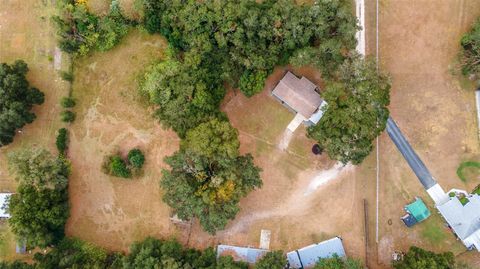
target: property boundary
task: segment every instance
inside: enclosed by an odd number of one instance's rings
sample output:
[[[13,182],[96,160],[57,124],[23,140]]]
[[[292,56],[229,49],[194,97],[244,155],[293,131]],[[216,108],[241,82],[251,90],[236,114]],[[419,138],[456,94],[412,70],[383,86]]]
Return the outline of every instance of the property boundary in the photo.
[[[365,245],[365,265],[367,269],[369,264],[368,248],[369,244],[368,245],[369,240],[368,227],[368,207],[367,200],[365,199],[363,199],[364,213],[364,227]]]

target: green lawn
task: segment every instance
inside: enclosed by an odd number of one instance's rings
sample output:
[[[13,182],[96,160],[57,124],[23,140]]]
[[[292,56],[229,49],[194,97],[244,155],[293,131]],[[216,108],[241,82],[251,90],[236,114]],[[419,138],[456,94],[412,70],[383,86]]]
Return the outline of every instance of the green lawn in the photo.
[[[421,236],[425,239],[431,244],[433,245],[437,245],[442,243],[447,239],[446,232],[440,221],[435,220],[437,219],[429,218],[431,219],[427,220],[421,224],[423,226],[421,232]]]

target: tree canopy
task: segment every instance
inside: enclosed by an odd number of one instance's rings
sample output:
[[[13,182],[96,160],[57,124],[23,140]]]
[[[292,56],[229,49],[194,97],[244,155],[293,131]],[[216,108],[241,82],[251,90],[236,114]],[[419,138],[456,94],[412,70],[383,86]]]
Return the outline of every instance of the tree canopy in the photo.
[[[224,89],[219,80],[215,79],[209,71],[201,66],[190,66],[184,62],[176,59],[168,59],[153,66],[146,72],[144,80],[140,88],[141,92],[148,97],[151,102],[156,105],[157,109],[155,114],[163,125],[174,130],[180,137],[184,137],[187,131],[210,119],[220,115],[218,107],[224,95]]]
[[[45,150],[39,149],[25,150],[11,154],[9,157],[9,167],[15,174],[19,183],[16,193],[12,195],[9,201],[7,209],[11,216],[8,222],[13,232],[18,239],[26,241],[27,246],[32,247],[46,247],[56,243],[64,237],[64,226],[69,215],[68,194],[67,190],[68,182],[68,176],[70,172],[68,161],[60,157],[55,157]]]
[[[229,220],[233,219],[239,210],[238,203],[240,199],[254,189],[261,186],[260,169],[254,165],[253,158],[250,154],[239,156],[239,144],[237,131],[226,121],[222,121],[214,119],[196,127],[187,132],[186,139],[182,142],[180,150],[164,160],[172,169],[164,170],[162,174],[161,186],[166,192],[163,197],[164,201],[175,210],[179,217],[184,220],[189,220],[193,218],[198,218],[203,228],[210,233],[223,229]]]
[[[340,66],[338,80],[328,82],[322,96],[328,104],[327,108],[320,122],[308,129],[308,136],[318,141],[319,145],[324,148],[330,157],[345,163],[359,164],[373,150],[372,142],[385,128],[389,114],[388,107],[390,98],[389,94],[390,86],[389,79],[384,75],[378,72],[373,61],[364,61],[360,56],[353,56]]]
[[[34,264],[30,265],[19,261],[11,263],[4,262],[0,262],[0,269],[59,269],[82,268],[125,269],[196,269],[248,269],[247,264],[240,262],[236,262],[230,257],[220,257],[218,260],[215,252],[211,247],[201,251],[200,250],[184,248],[176,240],[162,240],[151,238],[147,238],[143,241],[132,244],[130,248],[129,254],[125,255],[121,253],[108,253],[104,250],[93,245],[74,238],[64,238],[56,247],[52,249],[46,254],[36,253],[34,257]]]
[[[77,55],[87,55],[91,50],[106,51],[114,47],[128,33],[129,25],[133,24],[123,16],[120,9],[118,0],[113,0],[111,4],[109,13],[105,16],[101,17],[95,15],[89,12],[85,1],[65,0],[60,0],[61,10],[61,16],[55,16],[53,18],[57,26],[59,38],[59,46],[63,51]]]
[[[412,246],[406,254],[401,261],[395,261],[392,266],[396,269],[451,269],[455,268],[455,259],[453,253],[450,252],[440,253],[439,254],[426,250],[413,246]]]
[[[59,158],[55,157],[47,150],[40,148],[33,148],[31,149],[25,149],[8,154],[9,169],[19,183],[32,186],[37,189],[65,189],[68,184],[68,177],[70,173],[70,164],[63,158]]]
[[[351,258],[341,258],[335,255],[334,257],[328,258],[320,259],[313,268],[314,269],[361,269],[365,268],[360,260],[358,260]]]
[[[23,127],[25,124],[33,122],[36,116],[31,110],[34,105],[41,105],[44,101],[44,94],[37,89],[30,86],[26,78],[28,70],[27,64],[23,60],[18,60],[11,65],[4,63],[0,64],[0,147],[8,144],[12,142],[15,135],[16,130]]]
[[[269,252],[258,261],[255,265],[255,269],[284,269],[286,264],[287,264],[287,260],[282,251],[271,251],[273,252]]]
[[[475,75],[479,78],[480,76],[480,19],[478,19],[473,26],[471,30],[464,35],[461,40],[461,44],[462,50],[461,56],[462,72],[466,75],[470,74]]]
[[[172,156],[166,158],[165,162],[170,166],[172,170],[164,170],[161,182],[161,186],[165,191],[163,199],[168,205],[172,207],[181,219],[188,220],[194,218],[198,218],[203,228],[210,233],[223,229],[229,220],[233,219],[239,210],[238,203],[240,199],[254,189],[261,186],[262,182],[259,175],[260,169],[254,165],[252,155],[240,156],[233,158],[217,158],[211,159],[182,148]]]
[[[238,137],[238,131],[230,125],[229,121],[222,121],[217,119],[213,119],[209,121],[201,124],[187,132],[185,140],[182,141],[182,147],[186,148],[195,153],[210,158],[233,158],[237,157],[240,144]]]
[[[330,42],[336,43],[328,50],[322,50],[326,54],[340,54],[354,48],[356,43],[355,34],[357,29],[356,20],[351,11],[350,2],[345,0],[321,0],[309,5],[297,5],[293,0],[270,0],[259,2],[252,0],[238,1],[234,0],[201,2],[190,0],[171,0],[165,1],[145,0],[145,28],[152,33],[160,33],[168,39],[170,44],[177,48],[195,55],[197,61],[216,63],[221,67],[223,78],[229,81],[237,81],[240,75],[247,69],[255,72],[261,70],[271,70],[275,65],[288,62],[290,55],[299,49]],[[333,61],[336,57],[330,57]]]

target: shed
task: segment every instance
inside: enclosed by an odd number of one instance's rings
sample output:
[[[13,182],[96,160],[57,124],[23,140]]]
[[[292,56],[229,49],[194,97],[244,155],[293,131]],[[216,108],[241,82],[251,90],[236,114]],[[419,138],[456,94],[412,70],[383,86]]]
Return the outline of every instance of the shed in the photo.
[[[249,263],[254,264],[268,252],[268,250],[260,249],[245,247],[241,247],[226,245],[217,245],[217,258],[221,256],[232,256],[235,261],[241,261]]]
[[[407,214],[401,218],[404,223],[407,227],[411,227],[415,225],[417,222],[417,221],[411,214]]]
[[[425,204],[422,199],[417,197],[415,201],[405,207],[405,210],[416,219],[417,222],[420,222],[428,218],[431,214],[429,210]]]
[[[330,258],[335,255],[339,257],[346,257],[345,251],[343,247],[342,240],[338,237],[334,237],[334,238],[315,244],[310,245],[306,247],[287,253],[287,258],[290,268],[309,268],[314,266],[319,259],[326,258]]]
[[[11,193],[0,193],[0,218],[10,218],[10,214],[8,213],[7,212],[6,207],[9,205],[7,204],[9,197],[13,194]]]
[[[16,243],[16,253],[19,254],[25,254],[26,252],[26,244],[25,240],[20,240],[20,241]]]

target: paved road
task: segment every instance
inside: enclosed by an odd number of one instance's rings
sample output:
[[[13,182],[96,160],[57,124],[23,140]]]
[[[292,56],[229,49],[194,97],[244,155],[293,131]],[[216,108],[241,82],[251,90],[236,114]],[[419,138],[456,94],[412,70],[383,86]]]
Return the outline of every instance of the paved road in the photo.
[[[433,186],[437,183],[430,173],[426,166],[412,148],[394,121],[390,116],[387,122],[387,132],[390,137],[410,166],[426,190],[430,189]]]

